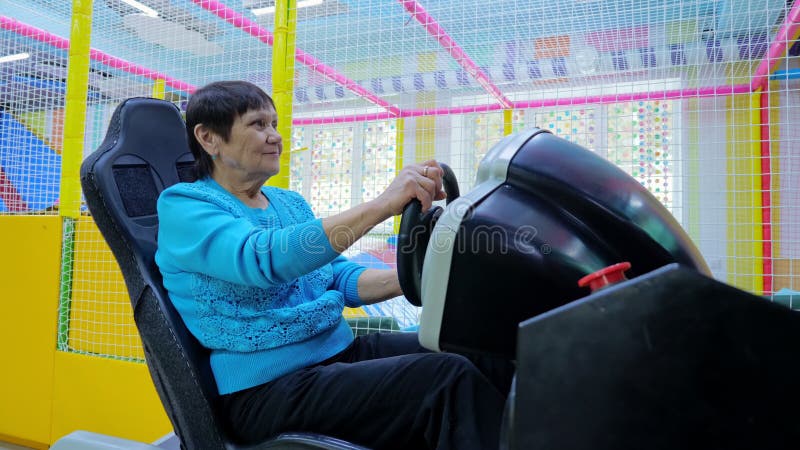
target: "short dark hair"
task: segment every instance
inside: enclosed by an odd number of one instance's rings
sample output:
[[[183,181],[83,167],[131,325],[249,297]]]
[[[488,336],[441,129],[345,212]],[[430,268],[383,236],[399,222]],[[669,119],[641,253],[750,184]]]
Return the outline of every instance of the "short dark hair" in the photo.
[[[198,178],[204,178],[212,175],[214,165],[211,157],[203,148],[197,140],[194,134],[194,129],[197,124],[202,124],[225,141],[229,139],[231,129],[236,118],[251,110],[258,110],[268,106],[276,107],[271,97],[255,84],[245,81],[217,81],[203,86],[191,95],[186,108],[186,127],[189,145],[195,159]]]

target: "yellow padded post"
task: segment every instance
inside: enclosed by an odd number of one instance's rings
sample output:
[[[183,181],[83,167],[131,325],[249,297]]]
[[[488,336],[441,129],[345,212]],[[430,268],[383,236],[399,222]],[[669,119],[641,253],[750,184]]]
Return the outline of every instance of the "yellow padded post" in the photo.
[[[152,89],[152,97],[158,99],[164,100],[166,92],[166,86],[164,78],[157,78],[154,82]]]
[[[272,62],[272,75],[273,97],[278,115],[278,131],[285,141],[284,146],[284,152],[281,156],[279,174],[269,179],[268,185],[284,188],[289,187],[291,153],[291,137],[292,119],[295,45],[296,35],[296,0],[277,0],[275,4],[275,23]]]
[[[83,154],[86,113],[87,109],[88,79],[90,67],[90,46],[92,22],[92,0],[73,0],[66,92],[64,128],[64,144],[62,156],[59,209],[61,216],[75,218],[80,215],[80,192],[79,171]]]

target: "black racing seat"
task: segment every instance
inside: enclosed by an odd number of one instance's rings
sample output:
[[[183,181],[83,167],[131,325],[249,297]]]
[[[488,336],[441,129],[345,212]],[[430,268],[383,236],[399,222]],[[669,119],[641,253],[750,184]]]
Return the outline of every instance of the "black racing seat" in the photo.
[[[89,210],[119,264],[130,296],[136,325],[143,345],[146,362],[158,393],[183,449],[344,449],[365,449],[331,437],[307,433],[285,433],[258,444],[242,445],[232,440],[217,412],[218,393],[209,362],[209,353],[188,330],[169,299],[154,259],[158,225],[156,202],[161,190],[180,181],[193,181],[193,158],[188,146],[184,122],[178,108],[170,102],[148,98],[132,98],[121,103],[114,112],[105,138],[100,147],[83,162],[81,168],[81,184]]]

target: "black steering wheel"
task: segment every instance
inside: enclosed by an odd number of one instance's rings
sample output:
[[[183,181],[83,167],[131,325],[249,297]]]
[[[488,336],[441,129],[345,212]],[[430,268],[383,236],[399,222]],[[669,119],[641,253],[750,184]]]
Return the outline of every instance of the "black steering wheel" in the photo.
[[[432,231],[443,210],[441,206],[434,206],[424,213],[421,212],[422,206],[418,199],[414,199],[405,206],[402,213],[397,242],[397,268],[400,285],[407,300],[415,306],[422,306],[421,297],[421,277],[424,258]],[[447,195],[446,205],[460,196],[457,180],[454,173],[448,165],[440,163],[443,173],[443,187]]]

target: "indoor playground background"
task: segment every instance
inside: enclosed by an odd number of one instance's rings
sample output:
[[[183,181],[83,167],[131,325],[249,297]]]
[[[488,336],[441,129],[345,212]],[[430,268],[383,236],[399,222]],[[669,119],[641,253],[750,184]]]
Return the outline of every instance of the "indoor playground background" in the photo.
[[[42,448],[77,428],[150,442],[171,430],[148,376],[125,287],[115,262],[81,200],[78,172],[81,160],[99,146],[114,108],[132,95],[164,98],[183,108],[195,88],[218,79],[245,79],[260,85],[275,98],[285,145],[282,173],[269,183],[302,192],[320,217],[336,213],[377,196],[404,164],[435,158],[454,168],[463,193],[471,188],[481,157],[506,134],[532,127],[543,128],[601,154],[631,174],[668,208],[701,250],[716,278],[800,310],[800,277],[800,82],[798,78],[800,3],[789,0],[539,0],[0,0],[0,344],[4,360],[0,378],[0,439]],[[417,325],[418,311],[399,297],[385,304],[346,311],[362,330],[378,328],[410,329]],[[387,220],[348,252],[349,257],[372,267],[393,267],[396,220]],[[491,299],[489,307],[503,308],[502,299]]]

